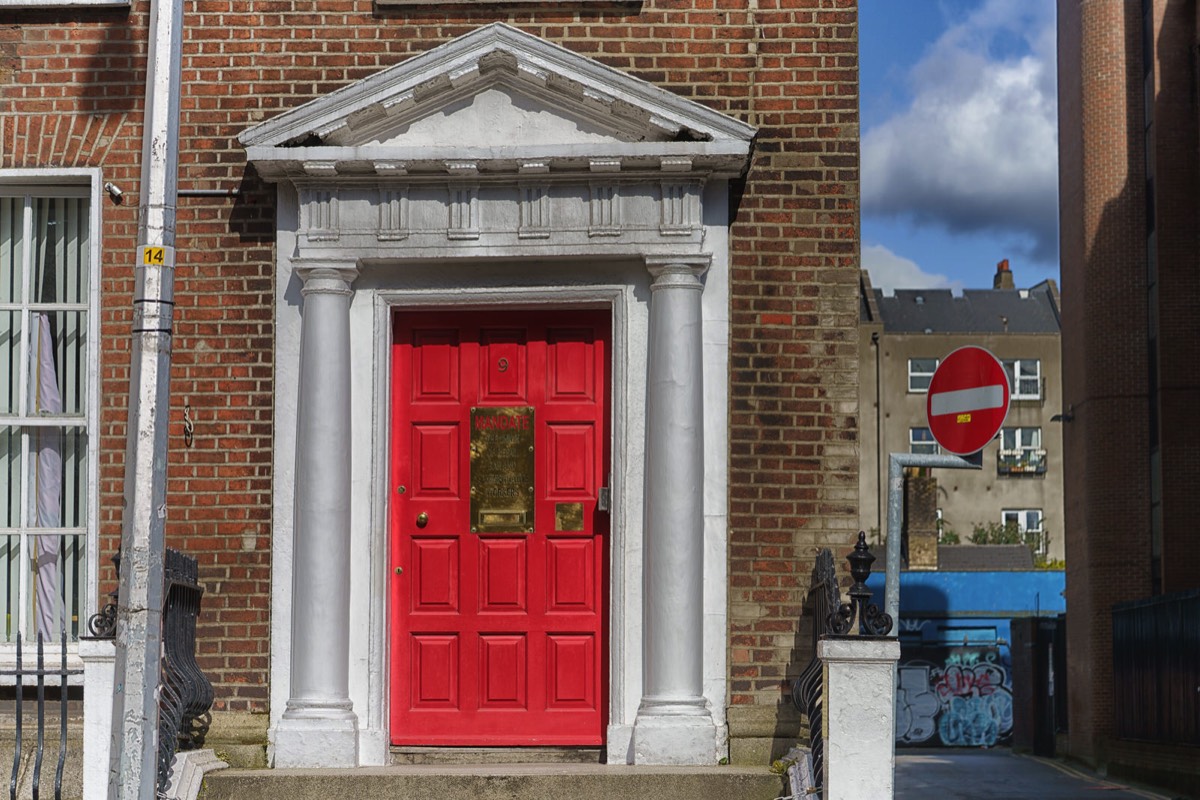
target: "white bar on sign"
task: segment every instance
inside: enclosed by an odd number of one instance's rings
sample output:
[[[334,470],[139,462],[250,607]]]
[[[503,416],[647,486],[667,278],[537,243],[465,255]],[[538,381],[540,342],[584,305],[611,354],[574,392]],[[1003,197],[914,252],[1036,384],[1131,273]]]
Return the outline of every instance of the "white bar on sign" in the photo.
[[[930,402],[930,415],[936,415],[955,414],[987,409],[1004,407],[1004,394],[1002,385],[991,385],[967,389],[944,392],[931,395]]]

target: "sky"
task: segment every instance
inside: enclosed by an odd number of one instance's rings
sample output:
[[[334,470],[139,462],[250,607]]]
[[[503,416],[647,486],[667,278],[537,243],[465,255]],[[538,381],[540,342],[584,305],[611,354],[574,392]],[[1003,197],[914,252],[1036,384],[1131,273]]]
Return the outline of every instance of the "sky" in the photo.
[[[1028,287],[1048,278],[1058,281],[1057,199],[1057,130],[1054,3],[1049,0],[859,0],[861,105],[862,261],[876,288],[991,288],[997,262],[1008,258],[1017,287]]]

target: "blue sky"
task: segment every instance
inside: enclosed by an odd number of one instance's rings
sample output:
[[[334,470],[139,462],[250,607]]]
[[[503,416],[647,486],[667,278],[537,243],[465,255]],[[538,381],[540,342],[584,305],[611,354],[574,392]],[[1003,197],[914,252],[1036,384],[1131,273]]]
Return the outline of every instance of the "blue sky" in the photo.
[[[1047,278],[1058,280],[1057,237],[1057,168],[1054,3],[1049,0],[859,0],[862,136],[863,262],[877,288],[990,288],[997,261],[1008,258],[1018,287],[1027,287]]]

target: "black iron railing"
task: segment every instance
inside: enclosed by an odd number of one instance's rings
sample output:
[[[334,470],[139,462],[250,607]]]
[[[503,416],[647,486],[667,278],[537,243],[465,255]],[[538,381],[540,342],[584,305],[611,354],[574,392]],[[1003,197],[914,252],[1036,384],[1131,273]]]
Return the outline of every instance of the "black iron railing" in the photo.
[[[1117,737],[1126,739],[1200,746],[1200,589],[1114,605],[1112,610],[1115,711]]]
[[[16,639],[16,664],[14,670],[0,670],[0,676],[13,676],[15,684],[15,711],[14,752],[9,787],[9,799],[16,800],[22,764],[28,758],[24,752],[24,718],[23,697],[26,678],[34,678],[36,687],[36,724],[33,765],[29,774],[31,797],[36,800],[42,796],[42,773],[46,748],[47,727],[46,712],[46,691],[47,677],[57,677],[59,689],[58,751],[53,791],[55,800],[61,800],[63,777],[67,748],[68,710],[68,676],[81,674],[82,670],[68,670],[66,630],[60,632],[60,651],[57,666],[47,669],[45,665],[45,642],[41,633],[36,636],[36,666],[32,668],[25,665],[22,636],[18,633]]]
[[[997,472],[1001,475],[1019,475],[1023,474],[1044,475],[1047,470],[1047,450],[1039,448],[1025,448],[1003,449],[998,450],[997,459]]]
[[[855,548],[847,558],[854,583],[849,590],[850,602],[842,604],[832,552],[828,549],[821,549],[815,562],[805,612],[812,620],[812,636],[813,658],[792,686],[792,700],[797,709],[807,717],[810,743],[812,786],[806,788],[811,793],[820,793],[824,786],[824,756],[823,721],[825,700],[824,695],[824,671],[817,655],[817,644],[824,637],[852,634],[858,636],[886,636],[894,626],[891,617],[870,603],[871,592],[865,585],[876,557],[869,552],[864,533],[860,531]]]
[[[165,594],[163,620],[163,655],[161,663],[158,782],[161,792],[168,786],[172,761],[176,752],[202,748],[211,720],[210,710],[214,699],[212,686],[195,661],[196,626],[203,590],[199,584],[196,560],[169,548],[165,564]]]
[[[195,660],[196,625],[204,589],[199,583],[196,560],[168,547],[164,567],[163,647],[160,676],[157,779],[160,797],[169,787],[172,763],[175,753],[202,748],[211,721],[210,712],[214,698],[213,687]],[[89,621],[89,628],[97,638],[114,638],[116,630],[117,594],[114,590],[106,606]],[[120,573],[120,553],[111,558]]]
[[[816,654],[817,644],[821,637],[831,633],[834,613],[840,604],[840,594],[832,552],[828,549],[823,549],[818,553],[814,566],[805,611],[812,621],[812,659],[792,685],[792,701],[796,708],[807,717],[813,780],[816,788],[823,787],[824,767],[823,716],[824,697],[823,692],[823,666]]]

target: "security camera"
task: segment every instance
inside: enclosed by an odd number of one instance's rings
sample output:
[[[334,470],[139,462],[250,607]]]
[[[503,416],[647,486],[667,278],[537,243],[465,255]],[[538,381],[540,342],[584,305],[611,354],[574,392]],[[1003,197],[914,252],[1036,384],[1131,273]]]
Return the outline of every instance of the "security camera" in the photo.
[[[106,192],[108,193],[115,204],[121,204],[123,200],[123,193],[121,189],[112,182],[106,182],[103,187]]]

